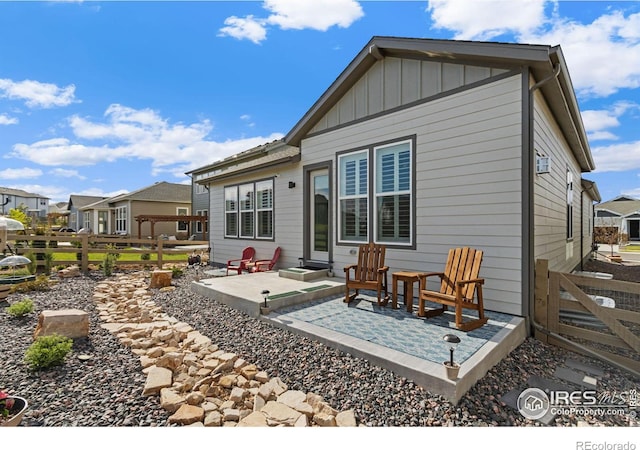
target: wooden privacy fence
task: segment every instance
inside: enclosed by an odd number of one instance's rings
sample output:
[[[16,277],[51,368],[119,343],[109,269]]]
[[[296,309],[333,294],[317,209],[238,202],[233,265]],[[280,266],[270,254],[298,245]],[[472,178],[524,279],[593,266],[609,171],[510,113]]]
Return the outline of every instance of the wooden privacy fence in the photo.
[[[544,342],[591,356],[599,357],[640,377],[640,283],[634,283],[588,276],[548,271],[548,260],[538,260],[536,264],[535,277],[535,299],[534,318],[539,328],[536,328],[535,337]]]
[[[79,234],[61,233],[54,235],[24,235],[10,233],[7,240],[11,250],[16,254],[23,255],[30,253],[36,255],[37,266],[44,266],[45,262],[39,255],[54,253],[58,256],[52,262],[52,266],[78,264],[83,272],[88,272],[90,264],[98,265],[103,263],[103,259],[90,259],[92,253],[104,254],[108,253],[149,255],[149,260],[131,260],[119,259],[115,261],[116,266],[135,265],[152,265],[162,268],[168,254],[199,252],[208,255],[209,241],[136,238],[87,234]],[[59,254],[69,254],[69,259],[59,259]],[[188,262],[186,255],[183,262]],[[171,262],[182,262],[173,260]]]

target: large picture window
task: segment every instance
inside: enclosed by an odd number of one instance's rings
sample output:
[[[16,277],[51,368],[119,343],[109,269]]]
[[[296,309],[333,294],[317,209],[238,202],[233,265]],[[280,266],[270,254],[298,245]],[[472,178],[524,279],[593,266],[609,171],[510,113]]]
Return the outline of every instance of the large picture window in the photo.
[[[338,155],[339,205],[339,242],[344,243],[373,241],[377,243],[396,245],[413,245],[413,140],[405,140]]]
[[[226,187],[224,191],[225,199],[225,237],[232,237],[248,239],[273,239],[273,180],[264,180],[258,182]]]

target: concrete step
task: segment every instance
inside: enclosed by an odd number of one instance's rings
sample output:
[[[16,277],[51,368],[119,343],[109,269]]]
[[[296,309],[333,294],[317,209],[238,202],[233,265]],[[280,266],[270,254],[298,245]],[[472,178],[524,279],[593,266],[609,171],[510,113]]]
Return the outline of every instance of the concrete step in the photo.
[[[328,275],[328,269],[309,269],[294,267],[296,268],[287,268],[279,270],[279,276],[281,277],[298,281],[307,282],[315,280],[322,278],[326,278]]]

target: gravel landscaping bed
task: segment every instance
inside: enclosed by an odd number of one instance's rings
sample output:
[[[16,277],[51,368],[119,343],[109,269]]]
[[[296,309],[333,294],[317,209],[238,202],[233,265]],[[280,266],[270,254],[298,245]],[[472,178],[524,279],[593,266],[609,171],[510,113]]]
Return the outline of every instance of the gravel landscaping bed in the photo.
[[[353,409],[359,424],[367,426],[542,426],[539,422],[528,420],[501,401],[501,397],[512,389],[524,389],[528,378],[533,375],[552,379],[555,368],[569,358],[601,367],[605,372],[599,390],[620,392],[638,388],[638,381],[613,367],[539,342],[529,338],[489,372],[456,405],[428,392],[411,381],[363,360],[255,319],[215,301],[192,292],[190,288],[194,270],[186,269],[184,276],[173,280],[176,290],[164,292],[155,291],[154,300],[170,315],[191,325],[225,350],[236,353],[287,383],[289,388],[320,394],[337,410]],[[50,291],[9,295],[9,303],[30,297],[35,305],[35,312],[22,319],[12,318],[0,307],[0,389],[25,397],[30,405],[21,426],[133,426],[137,427],[168,426],[169,413],[160,408],[158,397],[143,397],[142,390],[146,377],[142,372],[138,357],[120,343],[117,338],[101,328],[96,309],[91,299],[95,284],[103,278],[101,273],[94,272],[87,276],[59,280]],[[44,309],[80,308],[90,314],[90,336],[76,341],[64,365],[40,372],[31,372],[23,360],[25,351],[32,342],[39,312]],[[575,426],[580,421],[596,426],[619,426],[638,425],[627,416],[603,416],[589,417],[569,415],[556,417],[555,426]],[[87,360],[79,359],[82,354],[92,356]]]

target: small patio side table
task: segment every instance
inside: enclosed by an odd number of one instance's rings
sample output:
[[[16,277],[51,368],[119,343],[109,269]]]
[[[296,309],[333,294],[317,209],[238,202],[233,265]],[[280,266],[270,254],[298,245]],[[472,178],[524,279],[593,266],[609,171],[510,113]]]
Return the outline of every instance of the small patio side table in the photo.
[[[393,309],[398,309],[397,301],[398,285],[398,281],[403,281],[403,295],[405,305],[408,312],[413,312],[413,283],[419,281],[420,272],[401,271],[401,272],[392,273],[392,289],[393,287],[392,306]]]

